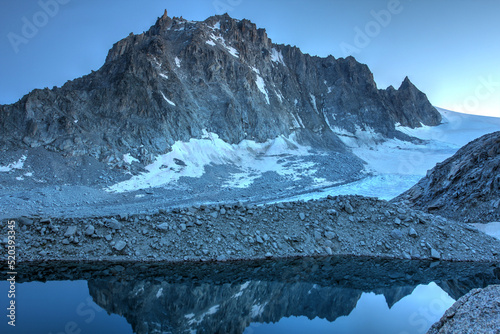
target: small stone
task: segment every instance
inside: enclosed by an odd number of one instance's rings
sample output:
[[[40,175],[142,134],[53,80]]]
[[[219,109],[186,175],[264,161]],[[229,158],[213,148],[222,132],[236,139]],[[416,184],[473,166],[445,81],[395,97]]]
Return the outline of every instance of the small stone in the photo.
[[[118,240],[120,241],[117,241],[115,245],[114,244],[113,248],[118,251],[122,251],[127,245],[128,244],[124,241],[122,240]]]
[[[195,223],[196,225],[200,226],[204,223],[200,220],[196,220]]]
[[[330,240],[333,240],[331,239],[335,238],[336,234],[334,232],[328,231],[326,232],[325,233],[325,237]]]
[[[433,248],[431,248],[431,258],[434,259],[440,259],[441,257],[441,256],[440,252],[436,250]]]
[[[167,223],[163,223],[159,225],[158,224],[157,228],[162,231],[166,231],[169,230],[169,224]],[[146,232],[147,234],[147,231]]]
[[[76,232],[77,230],[77,226],[69,226],[66,231],[64,235],[65,237],[69,237],[73,236]]]
[[[109,234],[105,236],[105,238],[107,241],[111,241],[113,238],[111,234]]]
[[[417,238],[418,236],[418,234],[414,228],[410,228],[408,233],[410,237]]]
[[[320,241],[322,238],[321,232],[317,231],[314,231],[314,237],[316,241]]]
[[[33,224],[33,220],[26,217],[22,217],[20,218],[19,219],[19,224],[28,226]]]
[[[42,219],[41,218],[40,223],[45,224],[51,224],[52,222],[50,218],[44,218],[46,219]]]
[[[113,218],[106,220],[106,222],[108,227],[115,230],[121,230],[123,226],[122,224],[115,219]]]
[[[402,209],[404,208],[398,207],[397,210],[398,213],[403,215],[407,213],[406,210]]]
[[[328,255],[332,255],[333,253],[332,249],[331,248],[327,246],[326,248],[325,246],[325,251],[326,251]]]
[[[62,244],[65,245],[69,245],[70,243],[70,241],[69,240],[65,238],[65,239],[62,240]]]
[[[221,215],[225,215],[226,213],[226,209],[225,208],[221,208],[219,212],[220,212]]]
[[[182,225],[181,223],[179,227],[181,231],[185,231],[187,227],[186,224],[183,223]]]
[[[394,229],[390,232],[390,236],[394,239],[401,239],[403,236],[403,232],[402,234],[401,230],[397,229]]]
[[[305,216],[306,217],[304,213],[302,211],[300,214],[299,212],[299,217],[302,221],[305,220]]]
[[[221,261],[222,262],[227,260],[227,259],[225,255],[221,255],[216,258],[217,261]]]
[[[258,235],[256,236],[256,240],[259,244],[263,244],[264,242],[260,235]]]
[[[354,209],[353,208],[349,202],[347,202],[344,206],[344,210],[349,214],[350,214],[354,213]]]
[[[85,235],[90,236],[94,234],[95,230],[94,226],[93,225],[89,225],[85,231]]]
[[[399,218],[395,218],[395,223],[396,225],[400,225],[401,224],[401,220]]]
[[[273,257],[272,253],[268,252],[265,254],[266,259],[267,258],[272,258]]]
[[[218,212],[215,211],[210,214],[213,218],[218,218]]]
[[[203,249],[202,252],[204,255],[208,255],[209,253],[209,251],[207,249]]]
[[[337,216],[338,214],[338,212],[334,209],[329,209],[326,211],[327,213],[328,214]]]

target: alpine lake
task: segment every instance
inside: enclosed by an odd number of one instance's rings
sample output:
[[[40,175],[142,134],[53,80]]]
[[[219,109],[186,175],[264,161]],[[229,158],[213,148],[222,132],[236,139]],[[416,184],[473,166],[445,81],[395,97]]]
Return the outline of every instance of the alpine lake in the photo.
[[[17,269],[15,301],[16,309],[15,327],[8,325],[9,318],[4,315],[0,327],[0,333],[45,333],[49,334],[118,333],[365,333],[402,334],[425,333],[456,300],[473,289],[500,283],[500,264],[380,259],[351,257],[289,258],[288,259],[221,262],[146,263],[138,262],[119,263],[115,262],[44,262],[20,264]],[[3,313],[7,315],[9,282],[3,279],[0,286]]]

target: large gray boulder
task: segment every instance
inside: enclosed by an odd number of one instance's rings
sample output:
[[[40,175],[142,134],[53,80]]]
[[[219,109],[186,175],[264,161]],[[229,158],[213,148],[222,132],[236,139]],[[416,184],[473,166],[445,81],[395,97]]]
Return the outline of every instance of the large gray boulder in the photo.
[[[482,289],[474,289],[454,303],[451,308],[446,311],[442,318],[431,327],[427,334],[462,333],[478,334],[485,333],[491,334],[500,333],[500,285],[492,285]]]

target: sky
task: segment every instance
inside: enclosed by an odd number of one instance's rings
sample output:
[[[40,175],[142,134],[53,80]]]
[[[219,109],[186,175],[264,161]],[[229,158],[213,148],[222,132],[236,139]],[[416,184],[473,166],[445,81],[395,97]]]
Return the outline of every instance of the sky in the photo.
[[[427,95],[433,105],[455,111],[500,117],[500,0],[306,0],[146,0],[142,1],[120,0],[21,0],[4,2],[0,7],[0,104],[14,103],[33,89],[58,86],[101,67],[111,46],[131,33],[139,34],[147,30],[167,8],[169,16],[181,16],[189,20],[203,20],[212,15],[228,13],[234,18],[251,20],[266,31],[274,43],[295,45],[305,53],[323,57],[331,55],[337,58],[352,55],[359,61],[368,65],[379,88],[398,87],[406,76]]]

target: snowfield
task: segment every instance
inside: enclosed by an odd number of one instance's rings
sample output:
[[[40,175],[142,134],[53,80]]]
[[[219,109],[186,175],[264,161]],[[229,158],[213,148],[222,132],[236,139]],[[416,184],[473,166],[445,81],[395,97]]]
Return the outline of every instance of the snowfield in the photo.
[[[344,130],[331,128],[347,146],[351,148],[354,154],[367,162],[366,171],[369,176],[362,180],[312,193],[284,199],[279,201],[319,199],[331,195],[363,195],[388,200],[392,199],[413,186],[431,169],[438,163],[443,161],[452,156],[460,148],[469,142],[486,134],[500,130],[500,118],[464,114],[443,109],[437,108],[443,117],[442,124],[435,127],[425,126],[413,129],[397,125],[397,130],[425,141],[422,145],[394,139],[383,142],[381,136],[369,130],[365,131],[358,130],[354,133],[350,133]]]
[[[306,175],[311,175],[315,174],[314,163],[299,159],[293,162],[286,161],[285,157],[301,157],[309,155],[310,148],[297,143],[294,135],[289,138],[281,136],[273,140],[269,140],[264,143],[257,143],[247,139],[237,144],[230,144],[224,141],[216,134],[205,131],[202,139],[192,139],[188,142],[177,141],[172,147],[171,152],[157,157],[153,163],[145,167],[148,172],[135,176],[128,180],[114,185],[106,190],[113,192],[122,192],[161,186],[171,184],[183,177],[199,178],[205,174],[205,167],[211,164],[220,165],[232,165],[239,171],[230,175],[224,187],[244,188],[249,186],[264,173],[272,171],[293,180],[298,177],[298,170],[307,169]],[[324,181],[318,178],[318,182]],[[300,176],[304,176],[303,171]]]

